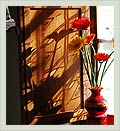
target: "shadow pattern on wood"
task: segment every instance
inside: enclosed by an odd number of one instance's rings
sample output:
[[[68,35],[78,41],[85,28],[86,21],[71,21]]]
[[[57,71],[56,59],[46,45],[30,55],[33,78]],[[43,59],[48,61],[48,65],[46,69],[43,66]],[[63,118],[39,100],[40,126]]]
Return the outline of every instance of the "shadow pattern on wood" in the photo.
[[[64,65],[60,64],[64,62],[64,55],[60,56],[55,62],[55,58],[56,52],[62,47],[59,47],[60,41],[64,38],[72,33],[74,33],[74,32],[71,28],[69,29],[61,29],[58,34],[57,30],[53,31],[50,35],[46,36],[43,40],[43,44],[38,48],[34,48],[29,46],[24,50],[26,53],[26,74],[27,87],[24,87],[24,75],[22,77],[21,83],[23,86],[22,92],[23,96],[22,99],[25,100],[25,97],[27,97],[28,103],[26,106],[25,104],[27,103],[23,103],[24,107],[24,111],[28,110],[28,117],[29,123],[33,118],[34,116],[39,114],[43,115],[50,114],[54,114],[58,112],[62,107],[62,103],[58,101],[59,102],[55,105],[54,106],[55,101],[53,101],[53,98],[56,93],[61,90],[61,93],[64,91],[60,88],[63,88],[63,86],[67,86],[66,87],[70,85],[70,81],[72,82],[74,78],[79,72],[79,58],[66,52],[66,55],[69,56],[71,55],[74,61],[71,65],[69,65],[62,73],[61,71],[61,76],[54,76],[59,69],[62,68],[64,69]],[[56,10],[54,9],[50,11],[49,10],[45,10],[40,13],[32,20],[33,26],[31,30],[30,29],[30,25],[25,26],[25,39],[29,38],[31,32],[36,29],[39,25],[43,24],[46,19]],[[47,76],[38,83],[36,84],[33,77],[34,72],[37,72],[41,65],[42,65],[43,73],[47,74]],[[33,66],[30,64],[33,63],[34,57],[35,59],[40,52],[41,54],[41,50],[43,50],[42,54],[42,61],[41,63],[37,63],[37,65]],[[45,50],[49,45],[53,45],[53,50],[49,51],[50,50]],[[32,107],[33,108],[29,109],[29,105],[31,102],[32,103]],[[24,52],[21,52],[21,58],[23,58],[23,56]],[[25,88],[27,88],[27,94],[24,93]],[[48,68],[45,68],[46,64],[48,64],[49,61],[49,64]],[[23,59],[21,59],[21,67],[22,65]],[[46,43],[51,40],[53,41],[50,43]],[[65,26],[65,23],[62,23],[62,26]],[[52,73],[55,69],[55,73],[52,74]],[[67,87],[66,89],[63,90],[65,91],[67,91]],[[77,108],[81,108],[78,105]],[[21,72],[21,74],[24,74],[24,73]],[[24,72],[24,68],[22,71]],[[71,100],[75,100],[73,99],[71,98]],[[23,40],[19,41],[22,42],[22,41]],[[60,66],[57,65],[62,65]]]

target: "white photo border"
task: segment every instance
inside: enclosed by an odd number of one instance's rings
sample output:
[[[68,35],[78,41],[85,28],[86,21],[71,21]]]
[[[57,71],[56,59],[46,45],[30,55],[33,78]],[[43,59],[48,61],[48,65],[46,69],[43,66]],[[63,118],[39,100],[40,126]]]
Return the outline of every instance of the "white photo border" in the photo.
[[[35,130],[44,131],[48,131],[46,130],[53,131],[68,131],[66,130],[72,131],[76,131],[78,130],[85,131],[89,130],[94,131],[102,131],[100,130],[107,131],[119,131],[120,129],[120,106],[119,102],[120,98],[119,92],[120,94],[120,59],[120,33],[120,4],[119,0],[101,0],[103,1],[97,0],[62,0],[58,1],[54,0],[28,0],[30,1],[24,0],[1,0],[0,3],[0,130],[3,131],[18,131],[22,130],[37,131]],[[114,73],[115,78],[114,79],[115,87],[114,91],[115,90],[114,94],[115,98],[114,113],[115,111],[115,124],[113,125],[102,125],[104,126],[98,125],[6,125],[6,6],[19,6],[17,5],[22,6],[48,6],[79,6],[77,5],[84,6],[114,6],[115,14],[114,22],[115,36],[114,40],[115,44],[114,46],[115,50],[115,59],[114,64],[115,62],[115,69],[114,67],[115,75]]]

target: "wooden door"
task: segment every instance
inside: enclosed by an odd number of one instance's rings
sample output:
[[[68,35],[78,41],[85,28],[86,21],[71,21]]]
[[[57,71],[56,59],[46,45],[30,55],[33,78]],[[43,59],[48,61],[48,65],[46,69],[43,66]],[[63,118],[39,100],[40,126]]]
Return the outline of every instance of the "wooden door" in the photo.
[[[79,35],[79,32],[74,32],[71,27],[72,22],[78,17],[81,9],[84,13],[88,13],[88,9],[86,12],[85,7],[74,8],[72,7],[42,7],[39,6],[35,7],[22,7],[20,15],[20,32],[21,36],[20,40],[21,50],[21,89],[23,113],[23,117],[27,118],[22,122],[28,124],[32,121],[33,117],[39,114],[44,115],[49,114],[53,114],[59,112],[64,112],[72,110],[74,111],[80,109],[83,103],[81,93],[83,96],[83,92],[80,81],[83,74],[80,70],[80,62],[79,55],[71,53],[69,49],[69,42],[75,35]],[[85,82],[86,84],[86,79]]]

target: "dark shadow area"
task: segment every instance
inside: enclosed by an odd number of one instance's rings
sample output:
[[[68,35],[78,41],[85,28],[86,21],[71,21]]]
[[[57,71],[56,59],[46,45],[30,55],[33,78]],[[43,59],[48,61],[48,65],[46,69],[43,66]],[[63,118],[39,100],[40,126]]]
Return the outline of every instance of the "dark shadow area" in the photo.
[[[21,119],[20,104],[20,88],[19,84],[20,86],[19,77],[19,63],[18,58],[19,60],[18,45],[18,37],[17,37],[15,29],[11,29],[11,31],[10,29],[8,33],[7,31],[6,42],[6,87],[2,87],[2,88],[6,88],[6,124],[12,124],[16,125],[21,123]],[[4,73],[3,75],[5,75]]]
[[[38,65],[34,67],[29,67],[31,66],[26,65],[26,69],[23,68],[23,73],[22,71],[23,77],[22,82],[25,86],[24,81],[24,71],[26,71],[26,80],[28,84],[27,84],[28,86],[27,87],[23,87],[23,90],[26,92],[25,95],[23,95],[24,104],[26,107],[27,110],[26,99],[34,103],[34,107],[31,111],[27,111],[28,115],[28,121],[31,122],[34,116],[40,114],[44,116],[44,115],[51,114],[56,114],[62,107],[62,105],[53,106],[54,103],[53,102],[52,98],[61,88],[64,84],[78,72],[79,66],[79,59],[76,59],[72,66],[70,68],[63,73],[61,77],[55,77],[50,75],[53,70],[53,65],[58,45],[60,40],[71,33],[75,32],[70,28],[71,29],[65,30],[67,29],[62,29],[59,33],[55,31],[43,39],[43,41],[49,40],[51,39],[55,42],[52,53],[50,65],[47,78],[43,81],[42,81],[40,85],[36,85],[34,81],[32,80],[31,82],[32,72],[35,70],[37,70]],[[31,23],[33,26],[30,31],[30,25],[27,27],[25,27],[25,40],[29,37],[29,33],[33,31],[47,19],[55,10],[55,9],[46,10],[48,9],[44,10],[43,10],[39,13],[36,16],[32,21]],[[26,55],[26,59],[27,58],[33,54],[35,55],[35,51],[37,53],[42,49],[32,49],[32,47],[30,47],[25,50]],[[63,56],[58,60],[60,63],[63,58],[64,60],[64,56]],[[21,53],[21,58],[24,58],[24,52]],[[46,48],[47,44],[47,42],[45,46],[44,44],[41,48]],[[27,89],[31,89],[32,90],[28,93],[27,94]],[[21,63],[24,62],[24,59],[21,59]],[[66,23],[62,23],[62,25],[64,24]],[[58,27],[57,27],[58,29],[60,28]],[[45,61],[44,65],[46,63]],[[21,40],[20,42],[22,42]],[[44,41],[43,43],[45,43]]]
[[[50,15],[57,9],[53,8],[50,8],[52,9],[48,10],[49,6],[46,10],[42,10],[41,12],[36,14],[35,18],[32,20],[30,24],[34,25],[33,26],[29,25],[25,26],[24,34],[22,28],[20,31],[20,36],[19,43],[18,45],[16,39],[11,47],[9,40],[12,41],[13,36],[9,33],[9,36],[7,33],[7,84],[7,112],[10,115],[9,119],[12,118],[13,113],[16,105],[18,108],[19,114],[24,120],[23,124],[25,124],[26,118],[28,122],[27,124],[31,122],[33,120],[34,116],[40,114],[44,116],[44,115],[55,114],[62,108],[62,105],[60,104],[56,106],[52,105],[54,104],[52,98],[61,88],[62,86],[78,72],[79,68],[79,58],[75,60],[73,64],[63,73],[61,77],[55,77],[50,75],[54,68],[53,65],[58,45],[60,40],[71,33],[73,33],[73,31],[71,28],[67,30],[63,28],[58,34],[57,30],[53,32],[45,38],[44,39],[44,40],[48,40],[53,39],[55,42],[53,49],[51,52],[52,56],[49,57],[51,57],[51,61],[49,69],[47,70],[48,74],[47,78],[40,83],[42,84],[36,85],[35,83],[32,79],[33,74],[32,73],[37,70],[40,65],[38,64],[35,66],[28,65],[31,61],[30,57],[34,54],[35,55],[41,50],[39,49],[34,49],[31,47],[26,48],[23,52],[20,48],[20,43],[28,45],[27,44],[29,43],[25,43],[25,39],[26,41],[30,36],[30,32],[31,34],[39,25],[43,24],[45,20],[47,20]],[[30,112],[28,109],[28,104],[33,101],[34,106],[32,110]],[[10,106],[11,100],[9,99],[10,97],[14,99],[12,105],[14,105],[13,108],[12,108],[8,107],[8,104]],[[13,93],[9,93],[13,90],[11,90],[12,86],[14,89],[14,91],[18,91],[17,92],[14,97]],[[57,64],[62,61],[63,58],[64,60],[64,56],[60,56],[62,57],[58,60],[57,61],[56,65]],[[45,48],[46,45],[47,47],[47,42],[45,46],[44,44],[41,48]],[[22,35],[26,35],[24,40]],[[26,63],[26,67],[24,66],[24,62]],[[19,54],[18,50],[22,52]],[[55,69],[57,70],[61,67],[59,67]],[[62,23],[63,26],[66,23]],[[20,88],[20,92],[18,92],[19,88]],[[17,100],[17,97],[19,97],[19,100]],[[21,116],[20,112],[23,112]],[[17,114],[17,110],[15,110],[16,112],[15,113]],[[19,115],[18,119],[21,117]],[[19,18],[16,19],[19,21]],[[16,84],[17,85],[12,85],[12,84]],[[15,66],[17,63],[17,67]],[[25,75],[26,73],[26,77],[25,79]],[[14,13],[13,9],[12,12]],[[13,63],[16,62],[15,64]],[[11,73],[14,72],[13,74]],[[30,90],[29,92],[27,91]]]
[[[38,116],[34,117],[39,119],[37,123],[35,124],[38,125],[42,125],[40,124],[44,125],[48,124],[46,125],[55,125],[69,123],[70,120],[73,116],[73,112],[72,111],[70,112],[65,112],[57,114],[53,114],[41,116]]]
[[[43,23],[56,9],[54,8],[50,8],[49,6],[45,9],[47,10],[42,10],[41,12],[37,14],[35,18],[33,19],[29,25],[26,25],[25,30],[25,40],[28,39],[29,35],[30,37],[30,33],[32,33],[40,24],[44,24]],[[34,23],[36,24],[33,24],[33,28],[31,30],[31,24]],[[20,42],[21,43],[24,41],[21,39]],[[21,29],[21,33],[22,31],[24,29]],[[22,38],[22,33],[21,36]]]
[[[20,95],[20,89],[19,72],[19,50],[18,52],[19,46],[18,42],[19,36],[19,31],[17,27],[18,25],[18,16],[17,7],[9,7],[10,11],[11,17],[15,20],[16,26],[12,26],[7,30],[6,31],[6,43],[2,43],[2,44],[6,44],[6,77],[6,87],[0,87],[2,88],[6,88],[6,103],[3,104],[6,104],[6,124],[9,125],[20,125],[21,123],[21,118]],[[3,75],[5,75],[4,73]]]
[[[65,72],[63,74],[60,78],[54,78],[53,76],[49,77],[40,85],[33,89],[36,89],[33,91],[34,101],[38,100],[37,101],[35,105],[37,112],[39,111],[43,114],[49,114],[50,107],[49,103],[48,105],[48,101],[52,101],[52,98],[57,91],[60,90],[60,89],[70,78],[74,76],[74,74],[78,71],[79,67],[75,65],[79,65],[79,61],[77,59],[74,64]],[[50,106],[52,107],[54,106],[52,105]]]
[[[34,107],[32,111],[28,111],[28,114],[30,121],[32,120],[34,116],[40,113],[42,115],[52,114],[56,114],[60,108],[63,106],[61,105],[53,106],[53,103],[52,98],[68,80],[72,78],[78,72],[79,66],[79,59],[80,58],[76,59],[74,63],[69,67],[69,69],[64,72],[61,77],[57,78],[58,77],[48,76],[45,81],[41,82],[41,84],[39,85],[35,85],[34,81],[31,82],[32,72],[36,70],[38,66],[32,67],[26,66],[26,71],[27,77],[26,79],[29,85],[30,86],[24,87],[23,88],[23,90],[31,89],[31,91],[23,96],[23,99],[24,101],[26,96],[28,98],[26,99],[34,102]],[[24,79],[23,80],[23,84],[24,86]],[[24,76],[22,77],[23,79],[24,77]],[[49,71],[51,72],[50,69]],[[25,102],[24,105],[26,104]],[[52,66],[51,67],[52,69]],[[27,106],[26,107],[27,109]]]

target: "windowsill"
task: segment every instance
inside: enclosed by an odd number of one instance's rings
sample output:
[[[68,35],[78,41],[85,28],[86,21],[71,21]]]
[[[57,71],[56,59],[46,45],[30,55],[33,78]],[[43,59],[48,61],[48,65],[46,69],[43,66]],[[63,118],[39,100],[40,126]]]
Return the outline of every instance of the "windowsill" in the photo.
[[[50,116],[48,120],[48,116],[47,117],[44,117],[44,124],[43,121],[41,121],[42,119],[42,117],[38,117],[34,118],[34,119],[31,123],[30,125],[37,125],[35,124],[40,125],[42,124],[47,125],[51,125],[49,124],[54,123],[55,125],[59,123],[61,126],[61,124],[64,125],[114,125],[114,115],[108,114],[109,115],[104,115],[106,116],[105,118],[90,119],[88,121],[86,110],[82,109],[73,113],[73,116],[71,116],[70,121],[69,119],[66,123],[65,120],[65,119],[64,115],[67,113],[63,113],[63,115],[61,113],[61,117],[59,114],[54,114],[55,118],[56,119],[51,118],[51,116],[53,117],[52,113],[51,115],[49,115]],[[101,119],[102,120],[98,120],[100,119]]]

